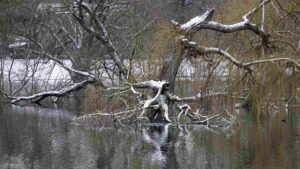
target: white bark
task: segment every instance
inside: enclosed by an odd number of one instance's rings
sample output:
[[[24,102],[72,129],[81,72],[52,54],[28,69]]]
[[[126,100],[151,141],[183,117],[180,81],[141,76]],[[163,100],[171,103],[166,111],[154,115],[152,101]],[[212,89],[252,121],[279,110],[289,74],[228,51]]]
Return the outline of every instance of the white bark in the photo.
[[[211,9],[207,11],[203,14],[194,18],[193,18],[189,21],[185,23],[180,25],[177,21],[172,21],[173,24],[180,30],[181,30],[187,34],[191,34],[196,32],[202,29],[208,29],[224,33],[230,33],[243,30],[249,30],[255,33],[260,36],[263,40],[264,43],[267,44],[269,35],[262,29],[253,23],[251,23],[249,17],[256,13],[258,9],[262,8],[266,3],[270,2],[270,0],[265,0],[255,8],[250,11],[242,17],[242,21],[232,24],[223,24],[215,21],[211,21],[212,15],[213,15],[215,10]],[[189,31],[192,30],[194,31]]]
[[[139,118],[142,118],[149,108],[154,102],[158,100],[159,97],[162,93],[164,85],[168,83],[165,81],[156,81],[150,80],[152,81],[147,81],[140,84],[140,86],[144,86],[142,85],[149,86],[146,88],[153,88],[158,89],[158,91],[155,96],[155,97],[149,99],[145,101],[144,105],[143,106],[143,110]],[[168,105],[165,103],[159,103],[160,107],[164,112],[165,119],[169,122],[171,122],[171,121],[168,116]]]
[[[182,24],[180,25],[180,29],[185,31],[187,32],[194,28],[199,27],[204,21],[208,21],[212,19],[211,18],[214,13],[214,9],[211,9],[207,11],[204,14],[197,16],[193,18],[189,21],[184,24]],[[177,23],[175,22],[173,21],[173,23]]]
[[[219,92],[203,95],[200,92],[198,93],[194,96],[186,97],[180,97],[173,95],[169,95],[170,99],[175,102],[192,102],[205,98],[214,97],[223,96],[227,96],[228,94],[224,92]]]
[[[139,82],[141,83],[132,84],[133,87],[139,89],[147,88],[159,90],[160,89],[164,86],[163,85],[167,84],[167,82],[165,81],[160,81],[148,80],[150,81]]]
[[[183,114],[188,117],[191,121],[192,124],[198,124],[207,125],[209,126],[211,120],[215,119],[215,118],[219,117],[224,113],[221,113],[216,115],[210,116],[212,117],[204,116],[199,114],[199,108],[196,112],[192,112],[191,107],[187,104],[186,104],[177,107],[182,111],[178,114],[177,120],[179,124],[180,120],[180,118],[182,114]]]

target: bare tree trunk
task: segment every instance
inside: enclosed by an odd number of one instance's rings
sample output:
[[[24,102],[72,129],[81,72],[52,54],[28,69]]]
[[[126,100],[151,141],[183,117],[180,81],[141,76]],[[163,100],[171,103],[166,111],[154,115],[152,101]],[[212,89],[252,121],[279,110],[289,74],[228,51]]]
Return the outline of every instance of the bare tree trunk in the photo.
[[[1,60],[0,67],[0,90],[4,90],[4,83],[3,85],[4,79],[4,60],[5,62],[4,58],[5,60],[4,55],[5,51],[4,47],[2,47],[2,51],[4,52],[1,53],[0,60]]]
[[[164,81],[163,80],[168,82],[168,92],[174,93],[175,91],[176,78],[178,71],[179,68],[184,58],[183,56],[183,52],[182,52],[179,54],[178,55],[175,51],[174,53],[168,56],[167,57],[164,62],[163,65],[162,69],[160,73],[160,80]],[[164,119],[164,115],[161,108],[157,110],[153,110],[151,113],[150,112],[148,117],[150,121],[163,121]],[[171,101],[170,100],[166,94],[164,90],[163,93],[160,97],[160,99],[164,99],[168,106],[168,113],[169,115],[173,115],[173,108],[174,103]]]
[[[168,56],[167,57],[164,62],[163,65],[160,76],[160,80],[165,80],[169,82],[169,88],[170,92],[174,93],[175,89],[175,84],[176,78],[178,71],[179,68],[184,58],[182,52],[180,53],[182,54],[176,54],[174,51],[174,53]]]

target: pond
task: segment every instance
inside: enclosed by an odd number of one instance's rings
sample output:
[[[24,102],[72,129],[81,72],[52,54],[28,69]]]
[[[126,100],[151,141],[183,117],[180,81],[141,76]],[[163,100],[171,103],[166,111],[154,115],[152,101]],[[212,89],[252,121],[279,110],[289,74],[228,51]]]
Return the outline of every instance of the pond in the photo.
[[[92,129],[75,126],[69,123],[76,113],[62,109],[10,106],[1,105],[0,110],[0,169],[98,169],[147,169],[166,168],[185,169],[210,168],[214,169],[267,168],[300,168],[300,111],[290,109],[288,113],[274,112],[259,120],[251,113],[240,110],[239,115],[239,125],[232,128],[218,129],[210,129],[203,126],[178,126],[174,125],[150,126],[126,128],[106,128]]]

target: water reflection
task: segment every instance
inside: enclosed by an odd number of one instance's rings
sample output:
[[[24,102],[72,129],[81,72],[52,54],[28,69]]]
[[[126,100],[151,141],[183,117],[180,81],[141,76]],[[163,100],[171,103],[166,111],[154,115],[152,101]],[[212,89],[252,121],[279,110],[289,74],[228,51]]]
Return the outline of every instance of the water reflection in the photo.
[[[290,109],[287,115],[284,109],[273,113],[259,121],[250,113],[240,113],[241,124],[239,128],[235,128],[235,133],[228,135],[223,131],[212,131],[202,126],[178,126],[170,124],[159,126],[146,126],[139,128],[104,129],[92,130],[70,125],[68,121],[76,115],[66,110],[29,107],[0,106],[0,169],[14,168],[35,169],[93,169],[97,168],[104,169],[119,169],[176,168],[181,169],[214,168],[300,168],[300,120],[299,112]],[[286,122],[280,121],[286,115]]]
[[[151,164],[157,164],[161,166],[165,166],[165,163],[167,158],[166,154],[167,150],[167,148],[166,144],[168,144],[169,130],[169,126],[172,124],[165,124],[164,126],[152,127],[142,129],[142,134],[144,141],[148,143],[148,144],[152,144],[154,146],[154,150],[151,151],[147,153],[146,158],[147,156],[146,160],[150,160],[151,162]]]

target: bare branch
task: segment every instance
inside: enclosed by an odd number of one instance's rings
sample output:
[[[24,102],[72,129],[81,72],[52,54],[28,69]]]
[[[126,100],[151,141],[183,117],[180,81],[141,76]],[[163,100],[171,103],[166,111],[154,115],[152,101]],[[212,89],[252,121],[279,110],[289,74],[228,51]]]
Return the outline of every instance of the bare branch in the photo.
[[[198,54],[217,54],[223,56],[229,61],[238,67],[238,68],[242,68],[248,71],[251,71],[250,66],[253,65],[269,62],[282,61],[290,62],[294,64],[299,70],[300,68],[300,64],[296,61],[290,58],[277,58],[261,60],[251,61],[244,63],[243,63],[239,61],[234,57],[227,52],[219,48],[213,48],[203,47],[199,45],[195,42],[189,41],[188,39],[184,38],[182,38],[181,42],[189,48],[191,48],[196,51],[200,53]]]
[[[271,1],[269,0],[265,0],[263,1],[255,8],[250,11],[241,18],[245,21],[249,20],[249,16],[250,17],[256,13],[260,8],[265,7],[263,6]]]
[[[257,60],[245,63],[242,64],[245,66],[249,66],[259,64],[270,62],[274,62],[276,61],[281,62],[281,61],[293,63],[298,69],[299,71],[300,69],[300,64],[294,60],[290,58],[274,58],[272,59],[267,59],[261,60]]]
[[[184,105],[178,107],[181,111],[178,116],[177,119],[179,123],[180,119],[180,118],[182,114],[183,114],[188,117],[191,121],[191,124],[196,124],[207,125],[209,126],[210,121],[216,118],[221,116],[223,113],[218,114],[210,117],[201,115],[199,113],[199,109],[195,112],[192,111],[190,106],[188,104],[184,104]]]
[[[194,96],[187,97],[183,97],[183,98],[173,95],[169,95],[170,99],[171,100],[177,102],[192,102],[196,101],[200,99],[212,97],[224,96],[228,96],[228,93],[223,92],[219,92],[203,95],[200,92]]]
[[[171,21],[175,26],[180,27],[178,28],[186,33],[190,33],[192,29],[194,29],[198,27],[205,21],[210,21],[214,13],[214,9],[209,9],[211,10],[207,10],[204,14],[197,16],[193,18],[189,21],[184,24],[180,24],[173,20]],[[199,30],[194,30],[193,32],[195,33],[195,32]]]
[[[61,97],[66,95],[72,92],[78,91],[79,90],[86,86],[86,85],[91,84],[97,82],[94,80],[85,80],[83,81],[78,83],[72,84],[74,85],[69,86],[57,91],[50,91],[38,93],[30,96],[13,97],[9,97],[12,99],[11,103],[14,104],[21,101],[30,101],[36,103],[38,103],[48,97],[54,96],[57,97]]]
[[[148,80],[150,81],[146,81],[138,83],[132,84],[132,87],[140,89],[147,88],[154,89],[158,90],[162,88],[163,84],[164,85],[168,83],[165,81],[160,81]]]
[[[249,30],[260,36],[263,40],[264,45],[265,44],[269,43],[268,42],[269,35],[262,29],[253,23],[252,24],[248,18],[249,17],[255,13],[259,9],[265,5],[267,3],[271,1],[269,0],[265,0],[267,1],[264,1],[255,8],[250,11],[242,17],[242,21],[230,25],[219,23],[215,21],[211,21],[211,19],[214,13],[213,9],[208,10],[202,15],[193,18],[189,21],[184,24],[180,24],[174,21],[171,22],[180,30],[185,32],[185,34],[189,34],[194,33],[202,29],[208,29],[224,33],[232,33],[238,31],[245,30]],[[194,30],[192,31],[189,30]]]
[[[227,52],[219,48],[215,48],[211,47],[210,48],[199,46],[196,42],[190,41],[186,38],[182,38],[181,40],[183,44],[187,47],[192,49],[198,52],[203,55],[204,54],[217,54],[223,56],[229,61],[235,65],[240,68],[243,68],[249,71],[251,71],[248,67],[244,65],[234,57]]]
[[[82,1],[83,0],[78,0],[74,3],[73,7],[74,9],[74,13],[73,15],[80,25],[89,33],[90,33],[95,36],[98,40],[102,42],[105,47],[117,66],[124,77],[127,77],[128,73],[128,69],[127,68],[122,61],[120,56],[119,55],[117,50],[110,39],[108,35],[108,33],[105,26],[104,25],[97,17],[94,13],[92,8],[89,4]],[[90,17],[90,23],[92,23],[91,26],[84,22],[84,16],[82,13],[83,8],[85,10]]]
[[[51,54],[44,52],[40,52],[38,51],[25,48],[15,48],[17,49],[27,51],[38,54],[45,56],[45,57],[54,61],[59,64],[62,68],[66,69],[67,71],[71,73],[75,73],[82,76],[89,77],[93,79],[95,79],[97,78],[93,75],[87,72],[81,71],[74,69],[71,67],[66,65],[64,61],[59,59],[56,57],[51,55]]]

